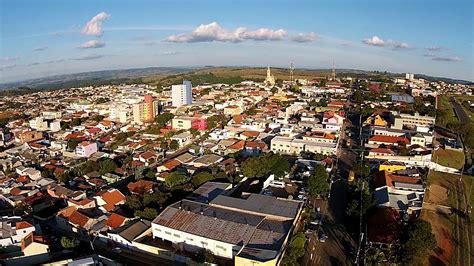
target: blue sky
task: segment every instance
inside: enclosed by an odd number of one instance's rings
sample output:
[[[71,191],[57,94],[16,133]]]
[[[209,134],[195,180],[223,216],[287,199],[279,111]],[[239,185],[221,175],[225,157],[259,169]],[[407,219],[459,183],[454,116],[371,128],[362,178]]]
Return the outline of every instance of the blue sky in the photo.
[[[474,30],[474,1],[437,1],[403,0],[341,1],[177,1],[110,0],[99,1],[77,0],[0,0],[0,83],[54,75],[98,70],[159,66],[239,65],[287,67],[292,60],[297,68],[331,68],[334,60],[337,68],[348,68],[402,72],[414,72],[474,81]]]

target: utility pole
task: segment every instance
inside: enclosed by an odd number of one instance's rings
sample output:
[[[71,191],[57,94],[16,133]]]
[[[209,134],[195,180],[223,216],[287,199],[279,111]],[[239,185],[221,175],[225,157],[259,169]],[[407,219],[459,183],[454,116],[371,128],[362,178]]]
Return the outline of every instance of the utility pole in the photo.
[[[361,264],[359,262],[360,258],[360,254],[362,242],[364,235],[364,234],[362,231],[362,205],[363,195],[362,197],[365,183],[362,183],[362,188],[360,192],[360,228],[359,226],[360,232],[359,241],[357,254],[356,259],[356,264],[359,265]]]

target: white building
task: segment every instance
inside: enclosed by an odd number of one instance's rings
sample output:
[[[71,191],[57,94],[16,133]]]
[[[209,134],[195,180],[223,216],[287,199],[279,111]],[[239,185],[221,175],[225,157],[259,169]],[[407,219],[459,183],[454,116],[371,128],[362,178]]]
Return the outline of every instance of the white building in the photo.
[[[81,157],[89,157],[93,154],[98,151],[97,144],[94,142],[91,143],[91,142],[84,141],[84,142],[79,143],[77,147],[76,148],[76,154]]]
[[[188,105],[192,103],[192,85],[190,81],[185,80],[184,79],[183,84],[176,85],[172,85],[172,105],[176,107],[179,107],[184,105]]]

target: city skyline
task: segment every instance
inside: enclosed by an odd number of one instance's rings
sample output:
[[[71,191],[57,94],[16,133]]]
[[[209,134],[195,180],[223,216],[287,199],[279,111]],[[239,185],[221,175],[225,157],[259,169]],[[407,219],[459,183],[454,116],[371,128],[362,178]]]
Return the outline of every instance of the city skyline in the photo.
[[[202,66],[207,65],[234,66],[238,65],[288,67],[290,61],[294,61],[297,68],[331,68],[334,60],[337,68],[343,68],[399,72],[411,72],[473,81],[472,1],[430,1],[430,6],[424,1],[392,1],[381,3],[373,1],[364,1],[357,4],[341,1],[326,3],[278,1],[270,4],[262,1],[250,2],[227,2],[207,1],[196,3],[189,1],[161,1],[157,3],[142,1],[68,2],[54,1],[38,2],[24,1],[2,1],[2,24],[0,54],[0,76],[3,83],[53,75],[101,70],[164,66]]]

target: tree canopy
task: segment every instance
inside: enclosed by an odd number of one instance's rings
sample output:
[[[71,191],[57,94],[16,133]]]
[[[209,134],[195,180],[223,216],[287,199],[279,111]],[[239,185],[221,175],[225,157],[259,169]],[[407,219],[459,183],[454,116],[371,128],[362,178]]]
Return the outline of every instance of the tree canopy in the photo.
[[[329,184],[328,182],[329,176],[324,166],[325,165],[319,164],[315,169],[312,174],[309,178],[308,180],[309,194],[314,197],[315,196],[327,196],[329,191]]]
[[[175,186],[184,184],[188,182],[189,181],[189,177],[187,177],[184,173],[177,171],[173,171],[175,172],[171,172],[166,178],[165,183],[168,188],[171,188]]]
[[[418,219],[413,224],[408,227],[407,241],[403,245],[403,254],[402,260],[408,263],[412,262],[417,259],[422,258],[431,250],[435,248],[437,244],[434,234],[432,232],[432,228],[430,223],[424,220]]]
[[[250,157],[244,161],[241,165],[241,170],[243,174],[247,177],[252,178],[261,178],[273,174],[278,177],[282,176],[290,171],[290,166],[287,160],[278,154],[266,153],[256,157]]]

